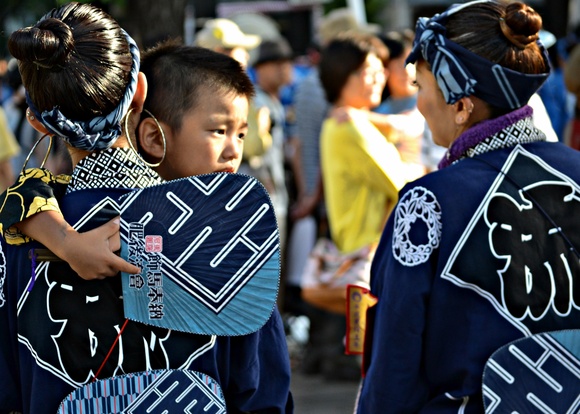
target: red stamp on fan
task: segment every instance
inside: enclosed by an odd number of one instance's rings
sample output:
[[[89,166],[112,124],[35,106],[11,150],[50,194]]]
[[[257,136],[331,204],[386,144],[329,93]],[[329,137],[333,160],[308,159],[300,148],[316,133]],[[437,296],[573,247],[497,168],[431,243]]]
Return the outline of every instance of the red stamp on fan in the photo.
[[[162,252],[163,248],[163,240],[162,236],[156,235],[147,235],[149,236],[145,236],[145,251],[148,252]]]

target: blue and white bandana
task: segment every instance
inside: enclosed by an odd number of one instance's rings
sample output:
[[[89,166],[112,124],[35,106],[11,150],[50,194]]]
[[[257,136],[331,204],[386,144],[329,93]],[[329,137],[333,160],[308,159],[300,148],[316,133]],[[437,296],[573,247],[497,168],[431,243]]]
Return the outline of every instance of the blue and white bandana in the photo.
[[[445,25],[449,16],[465,8],[475,4],[491,2],[489,0],[479,0],[468,3],[453,5],[443,13],[437,14],[430,19],[422,17],[417,20],[415,39],[412,50],[405,63],[415,63],[421,58],[428,62],[447,103],[452,104],[464,97],[475,95],[494,107],[516,109],[526,104],[531,96],[537,91],[549,75],[549,71],[542,74],[526,74],[509,69],[483,58],[478,55],[447,39]],[[548,65],[549,61],[547,53],[542,43],[538,40],[538,44]]]
[[[48,130],[63,139],[75,148],[90,151],[109,149],[122,134],[121,121],[128,110],[137,88],[137,83],[140,64],[140,55],[138,46],[132,38],[123,30],[128,41],[133,61],[131,71],[131,77],[124,95],[119,104],[111,113],[103,116],[98,116],[88,121],[75,121],[67,118],[60,110],[57,105],[51,110],[40,113],[31,100],[27,91],[26,100],[29,108]]]

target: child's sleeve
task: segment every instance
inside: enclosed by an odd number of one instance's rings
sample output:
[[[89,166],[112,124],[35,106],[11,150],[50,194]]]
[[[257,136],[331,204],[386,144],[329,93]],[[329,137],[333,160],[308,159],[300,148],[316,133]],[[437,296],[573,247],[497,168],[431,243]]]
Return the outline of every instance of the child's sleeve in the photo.
[[[0,233],[4,236],[7,243],[15,245],[21,244],[31,241],[29,237],[19,232],[17,224],[27,218],[44,211],[61,211],[57,200],[63,196],[70,179],[69,175],[54,175],[48,170],[41,168],[31,168],[21,172],[15,184],[10,187],[0,196],[2,201],[0,208]]]
[[[224,391],[228,405],[227,412],[265,414],[284,414],[293,412],[293,401],[290,389],[290,363],[283,323],[279,311],[275,308],[270,318],[260,330],[252,334],[241,336],[232,337],[228,383]]]

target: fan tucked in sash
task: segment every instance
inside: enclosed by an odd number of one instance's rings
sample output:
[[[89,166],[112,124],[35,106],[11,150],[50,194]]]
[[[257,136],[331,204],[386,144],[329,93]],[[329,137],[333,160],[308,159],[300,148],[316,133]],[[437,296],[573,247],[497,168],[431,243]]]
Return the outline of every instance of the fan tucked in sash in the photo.
[[[78,388],[65,398],[58,409],[57,414],[114,414],[118,413],[129,414],[143,413],[158,414],[206,413],[219,414],[226,414],[226,406],[222,390],[215,380],[204,374],[195,371],[177,370],[157,370],[118,376],[93,382]]]
[[[193,333],[223,335],[242,335],[257,331],[269,318],[275,305],[279,282],[280,246],[277,224],[270,198],[262,185],[253,177],[237,174],[216,173],[172,181],[164,184],[132,192],[120,198],[121,222],[122,258],[142,268],[140,275],[123,274],[124,309],[127,318],[151,325]]]
[[[580,413],[580,330],[562,330],[537,334],[511,342],[497,350],[488,360],[485,366],[483,381],[483,397],[486,414],[515,413]]]

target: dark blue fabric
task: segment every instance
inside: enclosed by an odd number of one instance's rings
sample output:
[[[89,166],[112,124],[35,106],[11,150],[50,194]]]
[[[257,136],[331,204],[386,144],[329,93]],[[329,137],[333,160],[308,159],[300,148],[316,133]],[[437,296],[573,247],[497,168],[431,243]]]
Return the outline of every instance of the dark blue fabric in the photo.
[[[7,262],[3,291],[6,301],[0,308],[0,413],[4,414],[14,410],[32,414],[54,413],[61,400],[75,388],[74,384],[87,383],[99,368],[124,321],[120,277],[114,277],[99,281],[83,281],[64,263],[52,263],[47,273],[37,267],[36,280],[18,316],[16,312],[17,303],[27,291],[31,273],[31,262],[27,256],[32,244],[21,246],[4,246]],[[291,413],[294,407],[289,389],[290,369],[281,315],[275,310],[268,322],[257,333],[236,337],[217,337],[212,343],[212,337],[174,332],[129,321],[118,344],[98,378],[105,378],[118,374],[143,371],[147,369],[184,368],[204,373],[215,379],[222,387],[230,413],[252,412],[261,413]],[[67,195],[61,203],[65,217],[73,224],[88,210],[108,195],[114,202],[125,190],[80,190]],[[108,207],[84,228],[91,228],[109,219],[116,211]],[[122,346],[123,352],[122,359],[119,351]]]
[[[373,262],[371,287],[379,302],[372,310],[375,323],[368,330],[371,351],[365,357],[368,368],[359,400],[358,413],[483,413],[481,390],[484,364],[489,356],[504,344],[535,332],[580,327],[580,308],[566,306],[571,300],[567,285],[557,283],[553,299],[548,296],[550,287],[543,286],[548,272],[544,263],[549,263],[559,283],[567,280],[567,274],[556,254],[560,251],[568,259],[574,287],[580,283],[580,265],[562,238],[549,232],[539,233],[542,227],[552,228],[540,215],[531,217],[538,209],[527,206],[520,212],[505,194],[515,200],[521,197],[517,188],[498,171],[512,153],[513,148],[505,148],[462,160],[447,168],[430,174],[406,186],[400,193],[400,200],[413,190],[431,192],[439,203],[441,214],[441,238],[436,248],[422,264],[404,265],[395,258],[393,249],[394,213],[390,217]],[[519,155],[507,172],[515,182],[528,187],[528,197],[533,196],[556,221],[578,248],[580,235],[578,217],[580,203],[577,198],[564,208],[561,201],[570,193],[578,197],[580,178],[580,154],[560,144],[542,142],[523,145],[525,152]],[[409,239],[416,244],[425,243],[426,225],[419,220],[410,224]],[[533,282],[528,293],[521,278],[509,278],[526,273],[521,261],[531,268]],[[492,232],[484,220],[495,220],[514,224],[511,232],[498,225]],[[492,206],[489,210],[479,210],[488,192],[504,195],[489,200]],[[516,225],[529,225],[528,232],[516,233]],[[560,186],[568,177],[570,185]],[[580,298],[576,292],[576,304],[580,304]],[[506,265],[509,256],[512,267]]]

